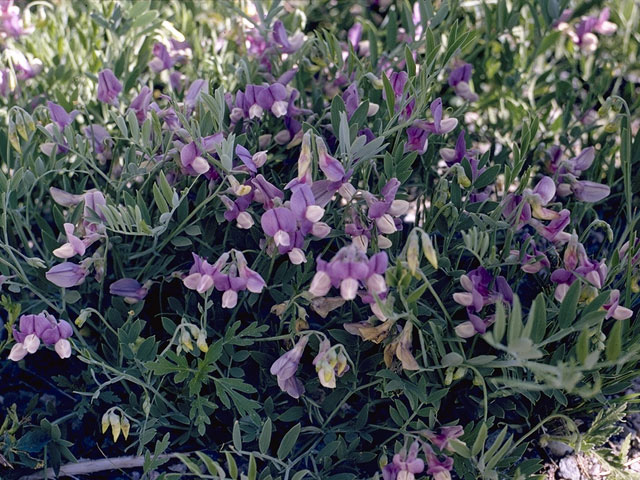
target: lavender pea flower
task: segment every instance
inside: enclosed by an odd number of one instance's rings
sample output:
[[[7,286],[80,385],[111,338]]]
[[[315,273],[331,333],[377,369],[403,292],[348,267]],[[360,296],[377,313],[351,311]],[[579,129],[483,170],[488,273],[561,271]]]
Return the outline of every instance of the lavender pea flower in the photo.
[[[292,397],[298,399],[304,392],[304,387],[301,381],[295,377],[296,372],[308,341],[308,336],[303,336],[298,341],[292,350],[288,351],[276,360],[272,365],[270,369],[270,373],[277,376],[277,381],[281,390],[287,393]]]
[[[283,52],[289,54],[293,53],[300,49],[304,41],[304,35],[302,32],[298,32],[289,38],[283,23],[279,19],[273,23],[273,39],[280,47]]]
[[[77,255],[84,256],[86,249],[86,244],[76,236],[74,234],[75,226],[70,223],[65,223],[64,227],[68,242],[52,252],[55,257],[66,259]]]
[[[319,167],[326,176],[328,180],[336,182],[344,180],[345,172],[343,165],[335,158],[331,156],[328,152],[326,145],[321,137],[315,136],[319,160]]]
[[[458,124],[458,120],[454,118],[447,118],[443,119],[443,114],[442,99],[438,98],[433,101],[430,107],[434,120],[433,122],[419,122],[420,126],[434,134],[443,135],[448,133],[454,130]]]
[[[619,305],[620,297],[620,291],[616,289],[611,291],[609,299],[607,303],[603,305],[603,309],[607,312],[605,318],[613,318],[617,320],[623,320],[629,318],[633,315],[633,311],[625,307]]]
[[[408,452],[405,447],[397,454],[394,455],[392,462],[384,467],[382,472],[383,480],[415,480],[415,474],[423,473],[425,466],[424,461],[417,457],[419,451],[420,445],[416,440],[411,445]]]
[[[105,69],[98,74],[98,88],[97,97],[99,101],[109,104],[115,104],[116,98],[122,90],[122,84],[115,76],[112,70],[108,69]]]
[[[478,96],[476,93],[472,92],[469,83],[472,72],[472,66],[465,62],[461,62],[451,71],[448,81],[449,85],[453,88],[456,94],[462,98],[470,102],[474,102],[478,100]]]
[[[77,286],[83,283],[88,273],[84,267],[71,262],[65,262],[52,267],[45,275],[48,281],[62,288],[69,288]]]
[[[130,304],[134,304],[144,299],[148,293],[148,289],[134,279],[130,278],[124,278],[114,282],[110,286],[110,293],[113,295],[125,297],[125,301]]]

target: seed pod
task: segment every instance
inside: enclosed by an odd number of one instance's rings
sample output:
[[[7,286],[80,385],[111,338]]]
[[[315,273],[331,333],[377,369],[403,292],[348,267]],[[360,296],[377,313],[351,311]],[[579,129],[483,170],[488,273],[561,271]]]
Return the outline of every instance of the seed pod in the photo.
[[[407,253],[407,261],[409,269],[411,274],[415,276],[417,271],[419,267],[420,260],[419,255],[419,247],[417,235],[415,231],[410,235],[408,242]]]

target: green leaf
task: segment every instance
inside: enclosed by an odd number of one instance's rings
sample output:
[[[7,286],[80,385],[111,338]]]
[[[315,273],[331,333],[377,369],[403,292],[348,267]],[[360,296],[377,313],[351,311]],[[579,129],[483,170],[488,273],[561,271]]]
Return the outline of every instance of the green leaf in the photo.
[[[621,353],[622,349],[622,331],[623,321],[618,320],[614,324],[607,338],[605,350],[606,358],[609,361],[614,361],[618,359]]]
[[[471,450],[471,454],[474,456],[478,455],[483,449],[488,433],[488,429],[486,423],[483,423],[481,426],[477,436],[472,446]]]
[[[236,420],[234,423],[232,435],[232,439],[234,447],[237,451],[241,451],[242,449],[242,439],[239,424],[240,423]]]
[[[501,343],[503,337],[506,330],[506,316],[503,303],[499,301],[496,305],[496,309],[495,320],[493,328],[493,338],[496,343]]]
[[[571,285],[564,298],[559,310],[558,319],[558,324],[561,329],[568,327],[576,320],[576,311],[581,289],[581,282],[578,280]]]
[[[271,441],[272,431],[272,421],[268,417],[263,427],[259,437],[259,449],[262,454],[266,454],[268,450]]]
[[[407,66],[407,70],[409,78],[412,78],[416,76],[416,66],[411,49],[406,44],[405,46],[405,61]]]
[[[481,189],[495,182],[495,180],[500,172],[501,166],[499,165],[493,165],[481,174],[476,180],[473,185],[475,189]]]
[[[394,116],[395,112],[395,94],[392,86],[389,80],[384,72],[383,73],[382,77],[386,100],[387,107],[389,114],[390,118]]]
[[[299,422],[287,432],[283,438],[278,449],[277,454],[278,459],[284,459],[291,451],[295,445],[301,430],[301,426]]]
[[[228,452],[226,452],[225,455],[227,461],[229,473],[229,476],[234,480],[238,478],[238,468],[236,463],[232,455]]]
[[[519,299],[517,295],[514,295],[512,308],[509,319],[508,328],[508,344],[509,346],[513,345],[516,341],[522,337],[523,327],[521,307]]]
[[[248,480],[255,480],[257,477],[257,466],[255,458],[253,454],[254,453],[250,454],[247,476]]]
[[[530,338],[535,345],[544,338],[544,334],[546,330],[546,309],[544,293],[540,292],[534,301],[528,315],[528,320],[523,333],[524,336]]]

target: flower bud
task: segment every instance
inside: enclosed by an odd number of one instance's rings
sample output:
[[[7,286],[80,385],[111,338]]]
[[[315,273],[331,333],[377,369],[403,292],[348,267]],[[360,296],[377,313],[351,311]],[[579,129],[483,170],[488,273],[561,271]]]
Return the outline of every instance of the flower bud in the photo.
[[[145,397],[142,406],[143,412],[146,414],[144,415],[149,415],[151,406],[149,397],[145,395]]]
[[[451,385],[453,378],[454,369],[452,367],[448,367],[446,370],[444,382],[444,385],[447,386]]]
[[[274,136],[274,140],[277,144],[282,145],[286,144],[287,143],[291,140],[291,135],[289,131],[285,129],[279,132]]]
[[[118,415],[113,412],[112,411],[109,415],[109,422],[111,426],[113,437],[113,441],[116,442],[119,436],[121,431],[120,418]]]
[[[197,347],[205,354],[208,350],[208,346],[206,342],[206,332],[202,329],[197,337]]]
[[[11,144],[18,153],[21,153],[21,148],[20,141],[16,132],[16,126],[12,119],[9,120],[8,137]]]
[[[393,244],[391,240],[386,237],[382,235],[378,235],[377,237],[378,247],[381,249],[386,249],[390,248]]]
[[[422,233],[421,237],[422,249],[424,254],[429,262],[430,262],[434,269],[438,270],[438,258],[437,253],[430,238],[426,233]]]
[[[123,436],[125,440],[129,437],[128,436],[130,429],[130,423],[127,417],[122,417],[121,426]]]
[[[82,328],[82,327],[90,315],[90,312],[86,310],[82,310],[79,315],[74,322],[78,328]]]
[[[181,344],[185,349],[189,351],[193,351],[193,347],[191,335],[189,333],[186,329],[184,329],[181,334],[180,340]]]
[[[458,166],[457,171],[457,180],[459,185],[464,188],[469,188],[472,184],[471,180],[469,179],[464,170],[461,166]]]
[[[263,134],[265,135],[261,135],[258,139],[258,142],[259,148],[263,149],[267,148],[270,142],[271,142],[272,136],[271,134]]]
[[[109,417],[109,413],[107,412],[105,412],[102,417],[101,422],[101,426],[102,432],[104,435],[108,429],[110,424]]]
[[[369,106],[367,114],[367,116],[374,116],[379,110],[379,105],[375,103],[370,103]]]

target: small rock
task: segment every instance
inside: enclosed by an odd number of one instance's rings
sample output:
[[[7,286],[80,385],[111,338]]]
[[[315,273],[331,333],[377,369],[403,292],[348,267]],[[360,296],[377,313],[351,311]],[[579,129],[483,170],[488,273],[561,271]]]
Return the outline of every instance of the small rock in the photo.
[[[577,461],[574,456],[570,456],[564,458],[560,460],[559,465],[558,472],[558,476],[563,479],[570,480],[581,480],[581,476]]]
[[[552,456],[559,457],[564,457],[572,453],[573,453],[573,448],[561,441],[551,440],[547,445],[547,449]]]

